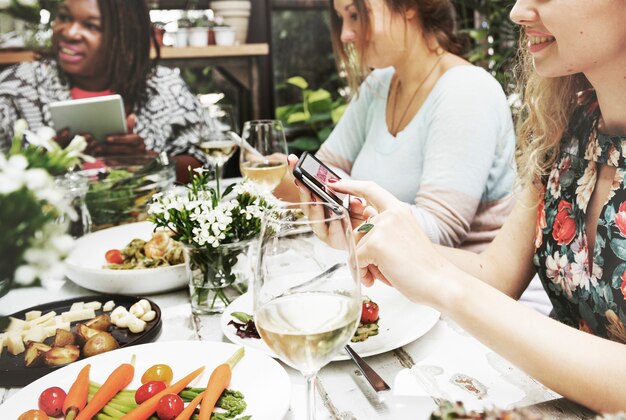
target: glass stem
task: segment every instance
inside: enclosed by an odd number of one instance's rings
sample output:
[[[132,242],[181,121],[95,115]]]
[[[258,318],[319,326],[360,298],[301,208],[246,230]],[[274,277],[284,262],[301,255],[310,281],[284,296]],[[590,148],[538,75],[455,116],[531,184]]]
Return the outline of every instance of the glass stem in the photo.
[[[305,381],[306,395],[306,420],[315,420],[316,405],[315,404],[315,395],[316,391],[315,387],[316,383],[316,373],[310,374],[304,374]]]

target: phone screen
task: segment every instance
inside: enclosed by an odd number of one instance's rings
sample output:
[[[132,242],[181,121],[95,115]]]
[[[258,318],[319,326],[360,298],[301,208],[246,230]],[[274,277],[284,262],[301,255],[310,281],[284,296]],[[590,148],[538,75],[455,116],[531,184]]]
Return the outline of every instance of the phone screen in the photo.
[[[340,179],[336,174],[311,154],[306,154],[300,165],[299,165],[303,175],[314,183],[333,200],[344,207],[349,209],[349,195],[333,191],[326,186],[327,182],[329,178]]]

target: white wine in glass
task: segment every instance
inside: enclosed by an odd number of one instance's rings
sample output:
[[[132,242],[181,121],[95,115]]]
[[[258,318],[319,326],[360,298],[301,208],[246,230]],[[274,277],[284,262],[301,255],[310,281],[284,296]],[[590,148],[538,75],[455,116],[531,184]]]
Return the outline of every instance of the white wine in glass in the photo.
[[[267,212],[263,218],[253,286],[254,312],[255,323],[262,339],[284,362],[298,370],[305,376],[307,392],[307,420],[315,419],[314,388],[315,376],[318,370],[332,360],[350,339],[358,325],[362,305],[360,287],[356,273],[352,267],[357,267],[351,224],[346,210],[335,205],[317,202],[286,206],[275,212]]]
[[[259,153],[253,153],[249,150],[242,148],[240,155],[240,170],[243,175],[254,182],[265,190],[272,191],[281,181],[287,170],[287,163],[286,159],[287,151],[287,146],[284,134],[284,130],[281,122],[277,120],[256,120],[245,122],[242,134],[242,139]]]
[[[198,146],[212,164],[222,167],[232,156],[238,147],[234,141],[226,139],[222,140],[218,139],[216,140],[211,140],[201,141]]]
[[[200,133],[201,137],[197,146],[205,155],[209,163],[215,170],[216,187],[219,192],[219,183],[223,166],[233,155],[237,148],[237,143],[231,138],[230,131],[236,131],[237,127],[233,113],[230,108],[224,105],[211,104],[203,107],[203,122]]]

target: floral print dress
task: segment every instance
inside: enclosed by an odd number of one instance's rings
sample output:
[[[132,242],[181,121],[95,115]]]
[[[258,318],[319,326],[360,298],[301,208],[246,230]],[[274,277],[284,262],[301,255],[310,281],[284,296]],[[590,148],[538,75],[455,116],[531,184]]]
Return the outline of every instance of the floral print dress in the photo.
[[[574,114],[561,142],[561,153],[548,177],[544,179],[545,195],[538,211],[534,264],[554,307],[556,317],[562,322],[595,335],[626,344],[626,136],[607,136],[599,133],[597,128],[600,114],[594,91],[586,91],[579,95],[579,107]],[[606,202],[601,211],[598,224],[592,262],[590,263],[586,233],[586,209],[595,186],[598,168],[603,164],[616,167],[615,177]]]

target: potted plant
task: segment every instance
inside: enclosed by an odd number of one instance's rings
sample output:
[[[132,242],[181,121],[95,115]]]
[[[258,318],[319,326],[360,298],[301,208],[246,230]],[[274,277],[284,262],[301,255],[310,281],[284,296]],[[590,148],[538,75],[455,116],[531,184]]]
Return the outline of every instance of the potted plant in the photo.
[[[188,44],[189,34],[189,30],[193,25],[192,21],[185,15],[179,19],[178,18],[177,24],[178,30],[177,28],[175,39],[175,47],[186,47]]]
[[[216,16],[213,22],[211,29],[213,33],[216,46],[217,45],[234,45],[236,42],[236,35],[235,30],[226,24],[221,16]]]
[[[249,19],[251,11],[251,1],[247,0],[229,0],[221,1],[214,0],[209,3],[215,14],[220,16],[224,19],[224,23],[232,28],[235,32],[235,42],[242,44],[246,43],[248,29]]]
[[[189,38],[188,42],[190,46],[195,47],[203,47],[208,45],[209,20],[206,15],[203,14],[197,18],[193,22],[193,26],[189,30]]]

